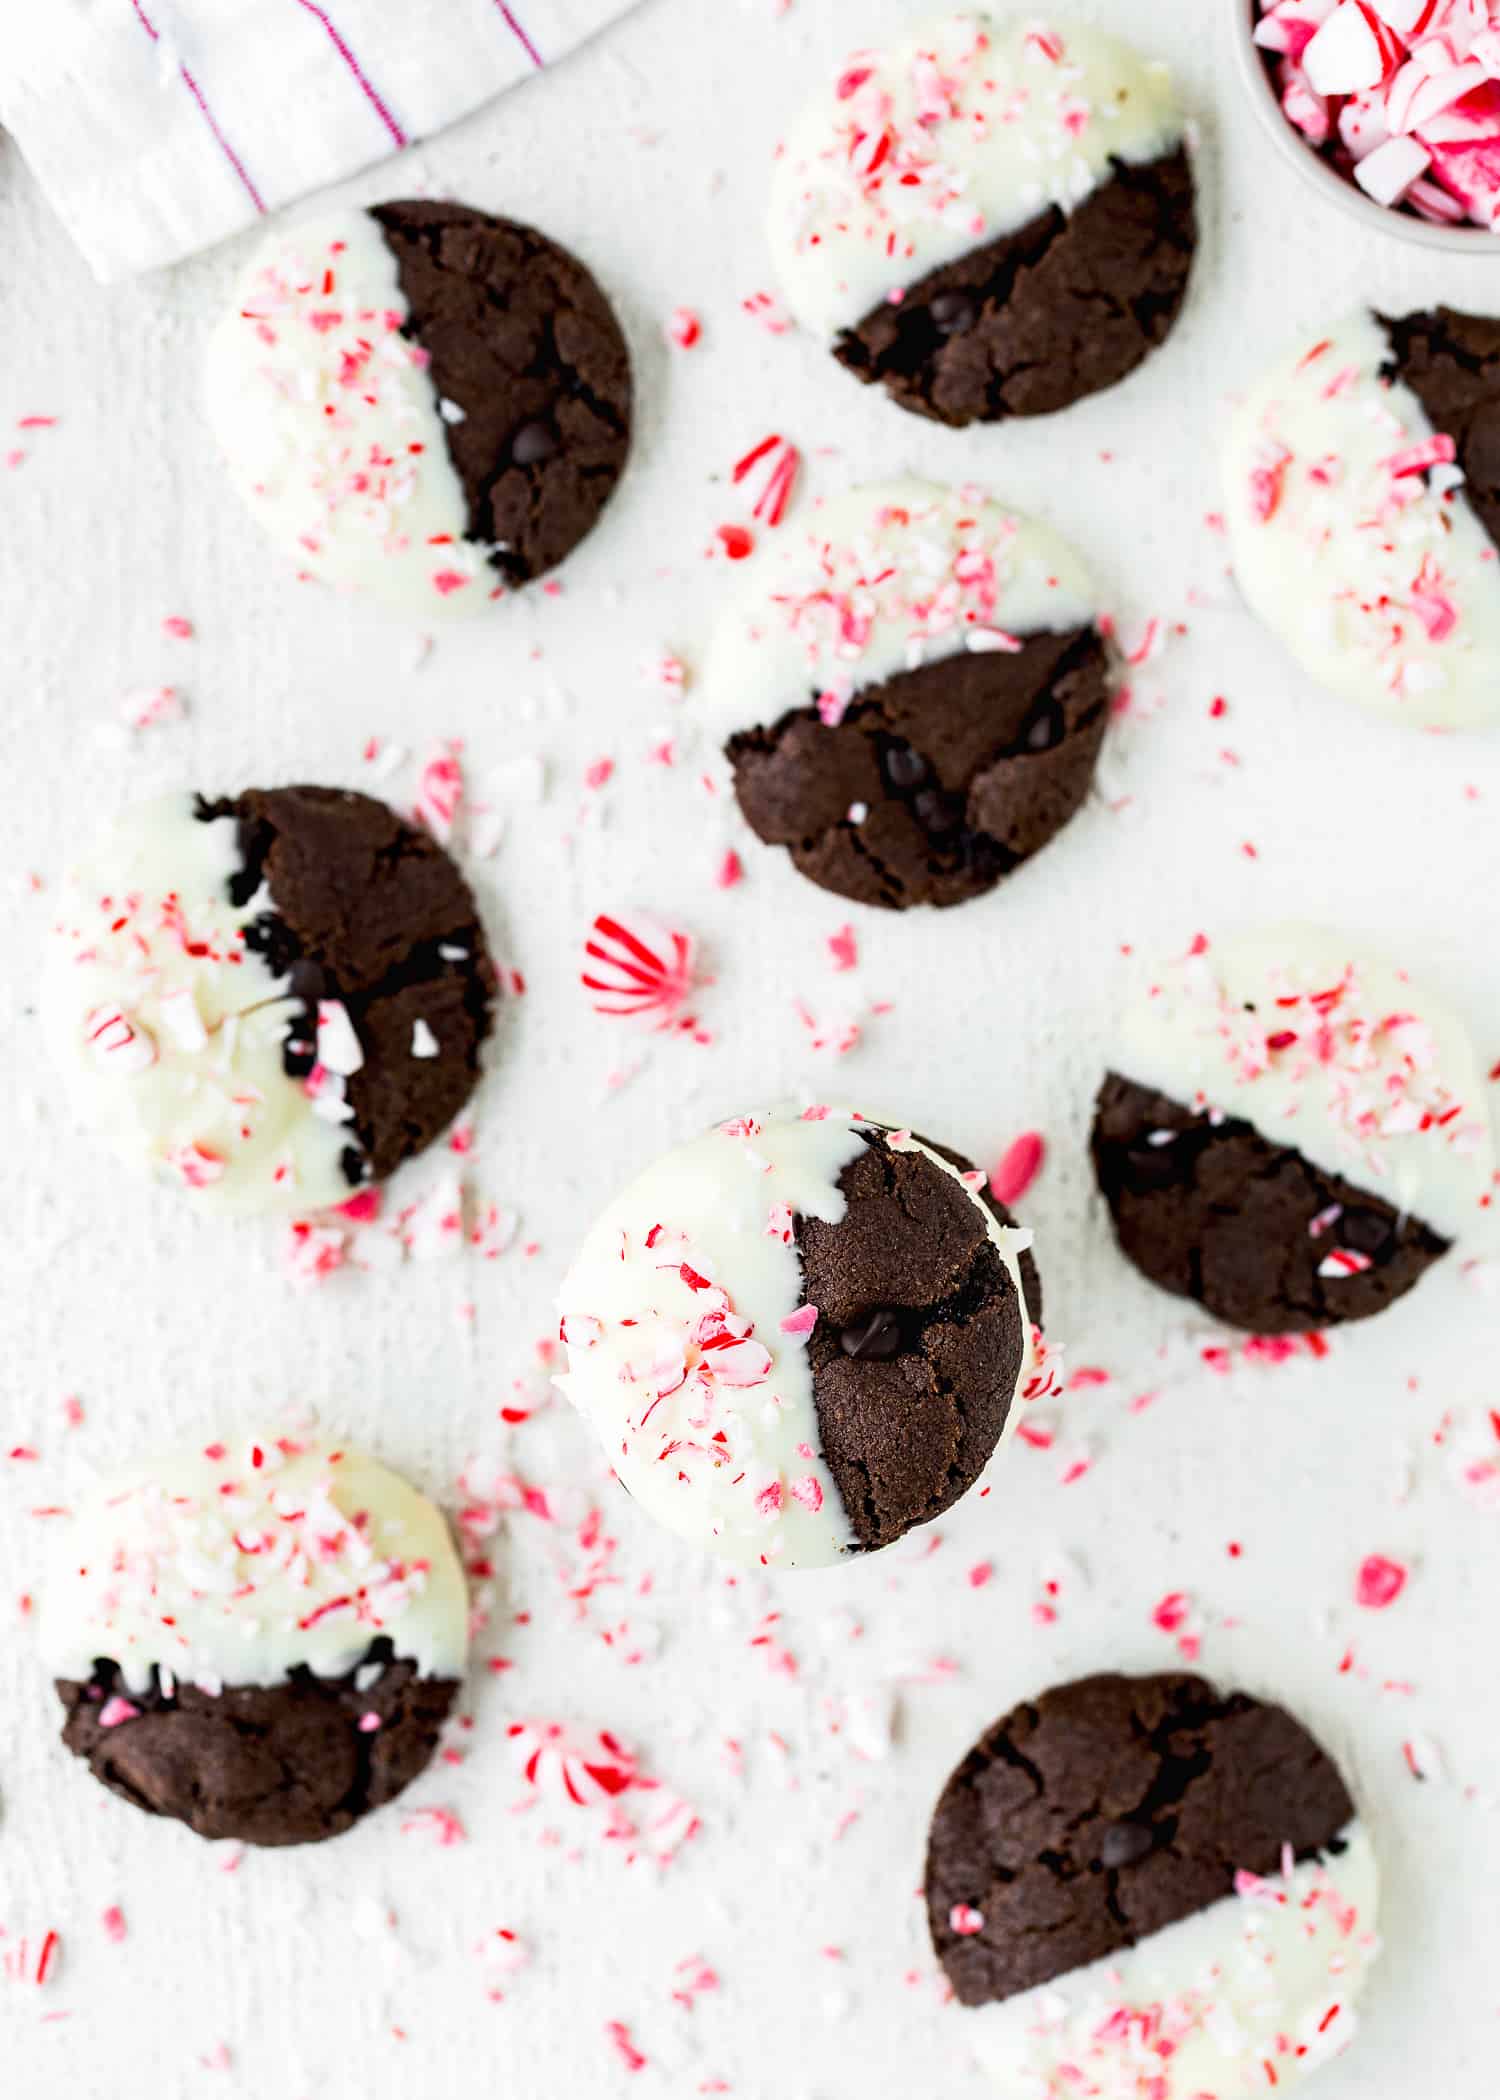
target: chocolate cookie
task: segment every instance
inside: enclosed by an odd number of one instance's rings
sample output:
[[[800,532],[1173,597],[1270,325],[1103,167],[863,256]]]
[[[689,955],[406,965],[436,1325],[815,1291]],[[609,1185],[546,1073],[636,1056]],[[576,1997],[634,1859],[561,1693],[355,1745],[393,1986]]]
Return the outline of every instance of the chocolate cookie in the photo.
[[[841,1109],[738,1119],[664,1157],[603,1212],[572,1266],[560,1298],[569,1372],[561,1383],[598,1432],[620,1481],[663,1523],[723,1556],[787,1567],[817,1566],[888,1545],[952,1507],[974,1484],[1016,1420],[1021,1399],[1047,1384],[1037,1275],[1023,1234],[963,1157]]]
[[[1409,1291],[1485,1208],[1494,1182],[1494,1158],[1480,1072],[1461,1022],[1388,967],[1350,959],[1337,937],[1286,927],[1221,949],[1209,946],[1162,971],[1128,1017],[1118,1070],[1109,1073],[1097,1100],[1092,1142],[1095,1170],[1124,1253],[1152,1281],[1240,1328],[1266,1334],[1308,1331],[1376,1314]]]
[[[1500,636],[1500,321],[1440,309],[1392,319],[1357,311],[1279,363],[1250,390],[1231,422],[1225,452],[1227,515],[1236,577],[1248,602],[1321,685],[1393,719],[1421,728],[1481,727],[1500,718],[1500,683],[1493,674]]]
[[[1292,1715],[1242,1694],[1221,1695],[1195,1676],[1098,1676],[1063,1686],[1015,1709],[982,1737],[947,1783],[932,1820],[925,1894],[933,1944],[960,2004],[975,2011],[969,2040],[1009,2093],[1060,2090],[1047,2081],[1066,2075],[1082,2091],[1151,2092],[1154,2100],[1236,2100],[1289,2085],[1345,2046],[1354,2029],[1352,2007],[1374,1955],[1379,1876],[1372,1847],[1337,1767]]]
[[[42,1644],[67,1715],[62,1739],[104,1785],[143,1810],[184,1822],[201,1836],[270,1846],[312,1842],[339,1834],[401,1792],[430,1762],[459,1691],[468,1640],[464,1578],[440,1513],[394,1474],[353,1452],[281,1438],[231,1453],[220,1443],[108,1482],[66,1524],[43,1601]]]
[[[86,1682],[58,1680],[57,1690],[67,1713],[62,1739],[99,1782],[138,1808],[185,1823],[201,1837],[275,1846],[315,1842],[341,1833],[400,1794],[431,1762],[460,1689],[459,1681],[423,1678],[412,1664],[393,1662],[388,1641],[373,1643],[358,1668],[328,1681],[298,1667],[276,1686],[227,1686],[216,1694],[185,1683],[165,1691],[155,1681],[132,1699],[115,1664],[100,1663]],[[102,1717],[133,1709],[124,1721]]]
[[[388,1174],[439,1136],[472,1094],[491,1017],[495,977],[473,896],[448,855],[430,836],[363,794],[296,786],[213,801],[180,794],[132,811],[100,849],[68,876],[44,985],[45,1017],[86,1119],[109,1135],[118,1151],[211,1207],[244,1210],[325,1206]]]
[[[1183,303],[1197,242],[1193,175],[1184,145],[1184,121],[1164,71],[1114,39],[1077,24],[999,24],[968,10],[936,19],[899,47],[853,54],[827,98],[802,115],[778,161],[771,212],[771,242],[792,309],[856,378],[883,386],[900,406],[953,426],[1052,412],[1125,379],[1169,334]]]
[[[758,839],[786,849],[795,867],[817,885],[861,903],[889,909],[960,904],[992,889],[1051,841],[1087,799],[1110,713],[1111,665],[1087,571],[1049,529],[966,492],[905,481],[869,489],[820,510],[809,529],[762,559],[715,637],[705,681],[717,720],[734,725],[725,745],[738,806]]]
[[[629,442],[633,390],[628,350],[609,303],[581,262],[536,230],[456,204],[417,200],[334,214],[275,235],[256,256],[209,348],[209,411],[236,485],[265,528],[310,573],[374,594],[419,617],[467,613],[552,569],[591,531],[622,473]]]

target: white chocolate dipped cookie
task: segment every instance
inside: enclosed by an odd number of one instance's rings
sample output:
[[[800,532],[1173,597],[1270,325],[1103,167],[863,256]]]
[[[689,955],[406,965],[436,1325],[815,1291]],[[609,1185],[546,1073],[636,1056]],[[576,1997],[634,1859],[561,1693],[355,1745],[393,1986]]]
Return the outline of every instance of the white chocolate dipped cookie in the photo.
[[[972,1486],[1017,1420],[1024,1398],[1049,1382],[1039,1330],[1039,1288],[1028,1242],[961,1157],[848,1110],[822,1108],[737,1118],[658,1160],[599,1216],[566,1278],[560,1300],[568,1367],[562,1386],[599,1435],[610,1463],[633,1496],[667,1528],[728,1559],[791,1568],[822,1566],[886,1545],[940,1514]]]
[[[1181,306],[1196,244],[1193,180],[1184,145],[1185,122],[1165,69],[1090,26],[1060,18],[1010,23],[971,8],[939,15],[890,48],[856,51],[792,126],[777,156],[768,228],[774,263],[792,312],[861,380],[882,385],[903,408],[955,425],[1053,411],[1124,378],[1167,336]]]

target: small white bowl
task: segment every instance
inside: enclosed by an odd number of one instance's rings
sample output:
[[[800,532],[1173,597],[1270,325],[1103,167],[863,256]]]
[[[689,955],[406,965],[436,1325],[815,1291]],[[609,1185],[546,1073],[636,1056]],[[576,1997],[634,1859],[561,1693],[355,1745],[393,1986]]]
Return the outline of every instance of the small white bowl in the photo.
[[[1476,225],[1445,225],[1428,222],[1414,213],[1377,203],[1317,152],[1284,115],[1265,56],[1252,37],[1259,15],[1256,0],[1230,0],[1229,15],[1240,74],[1264,125],[1283,157],[1329,202],[1370,229],[1385,232],[1421,246],[1453,253],[1500,255],[1500,235]]]

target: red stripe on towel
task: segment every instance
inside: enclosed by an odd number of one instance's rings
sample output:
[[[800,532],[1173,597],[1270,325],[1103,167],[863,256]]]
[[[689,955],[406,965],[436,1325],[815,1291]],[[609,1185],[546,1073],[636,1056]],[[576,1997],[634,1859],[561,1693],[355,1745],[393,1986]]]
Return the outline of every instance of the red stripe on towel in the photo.
[[[405,147],[408,138],[385,102],[364,72],[351,48],[323,7],[314,0],[296,0],[298,4],[321,23],[334,47],[397,147]]]
[[[534,66],[540,69],[545,63],[537,47],[511,7],[505,0],[494,0],[499,12],[512,32],[522,45]]]
[[[264,215],[266,206],[242,161],[220,128],[199,85],[185,63],[178,61],[179,74],[203,117],[212,136],[235,173],[258,214]],[[161,41],[159,33],[147,15],[141,0],[130,0],[134,12],[142,27],[154,43]]]

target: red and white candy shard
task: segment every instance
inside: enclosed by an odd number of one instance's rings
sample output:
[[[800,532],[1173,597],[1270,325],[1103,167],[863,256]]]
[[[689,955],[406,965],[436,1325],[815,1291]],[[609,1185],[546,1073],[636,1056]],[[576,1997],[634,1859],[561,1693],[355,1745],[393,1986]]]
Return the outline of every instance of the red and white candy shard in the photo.
[[[1475,727],[1500,719],[1500,553],[1468,501],[1452,438],[1434,429],[1414,391],[1381,375],[1392,355],[1389,334],[1373,314],[1360,311],[1277,365],[1252,388],[1232,418],[1225,451],[1226,509],[1235,572],[1246,599],[1321,685],[1385,715],[1418,727]]]
[[[1155,970],[1127,1012],[1116,1063],[1123,1075],[1194,1109],[1247,1120],[1268,1143],[1295,1150],[1326,1173],[1344,1178],[1452,1240],[1479,1224],[1494,1186],[1495,1157],[1484,1076],[1462,1021],[1391,965],[1356,955],[1340,936],[1290,924],[1190,955]],[[1341,1262],[1328,1276],[1358,1272]]]
[[[601,914],[594,920],[585,947],[581,981],[596,1014],[644,1021],[661,1030],[677,1024],[700,981],[696,969],[696,943],[692,935],[642,913]]]
[[[940,15],[897,46],[853,53],[823,95],[792,126],[773,177],[768,233],[778,276],[796,319],[827,338],[855,324],[931,271],[1017,229],[1054,206],[1070,211],[1110,179],[1116,161],[1144,165],[1181,146],[1185,124],[1165,68],[1145,61],[1126,45],[1081,24],[999,23],[971,10]]]
[[[741,1117],[663,1156],[602,1212],[568,1273],[559,1300],[568,1369],[557,1382],[597,1431],[610,1464],[636,1501],[669,1529],[727,1559],[795,1568],[832,1565],[853,1548],[855,1534],[824,1459],[807,1345],[812,1329],[794,1232],[799,1215],[836,1223],[847,1213],[839,1176],[866,1149],[857,1113],[843,1109],[796,1116],[791,1110]],[[1002,1228],[958,1172],[905,1133],[889,1133],[892,1148],[920,1150],[971,1195],[1024,1303],[1017,1260],[1030,1235]]]
[[[467,538],[469,505],[448,449],[446,427],[425,352],[401,332],[409,312],[392,252],[372,215],[351,209],[275,233],[253,257],[209,346],[206,377],[209,415],[233,484],[267,534],[304,572],[381,599],[395,610],[427,620],[481,612],[497,587],[485,548]]]
[[[789,528],[749,572],[744,590],[716,628],[702,681],[706,703],[725,735],[752,724],[775,721],[800,694],[815,693],[824,723],[837,723],[859,692],[913,669],[970,651],[1015,645],[1017,637],[1090,625],[1098,615],[1098,592],[1084,563],[1051,528],[1003,507],[978,491],[907,479],[866,487],[815,507],[807,524]]]
[[[214,1693],[226,1686],[277,1686],[298,1666],[332,1678],[357,1668],[373,1642],[384,1636],[427,1677],[461,1677],[467,1653],[468,1606],[462,1571],[440,1511],[406,1482],[358,1451],[270,1437],[229,1446],[218,1442],[136,1468],[100,1483],[57,1527],[41,1610],[41,1647],[46,1666],[56,1678],[87,1681],[100,1657],[115,1662],[130,1693],[147,1692],[155,1669]]]
[[[1500,25],[1488,0],[1261,0],[1254,41],[1271,57],[1287,119],[1377,203],[1404,208],[1433,222],[1500,228]]]
[[[341,1159],[354,1142],[343,1075],[359,1070],[364,1055],[345,1008],[330,1002],[319,1017],[319,1061],[305,1081],[285,1072],[284,1047],[303,1010],[246,940],[246,930],[268,905],[264,892],[240,906],[231,901],[230,884],[244,866],[233,816],[201,821],[189,794],[137,807],[64,879],[45,964],[41,997],[45,1026],[81,1118],[102,1133],[127,1164],[150,1171],[202,1207],[236,1211],[313,1208],[340,1202],[350,1194]]]
[[[1101,2100],[1256,2100],[1288,2090],[1342,2052],[1356,2032],[1355,2006],[1378,1952],[1379,1873],[1370,1840],[1358,1818],[1340,1834],[1340,1851],[1287,1867],[1275,1877],[1240,1876],[1236,1894],[1149,1935],[1124,1953],[1067,1973],[1050,1983],[965,2013],[963,2026],[971,2047],[1008,2100],[1052,2100],[1097,2094]]]

